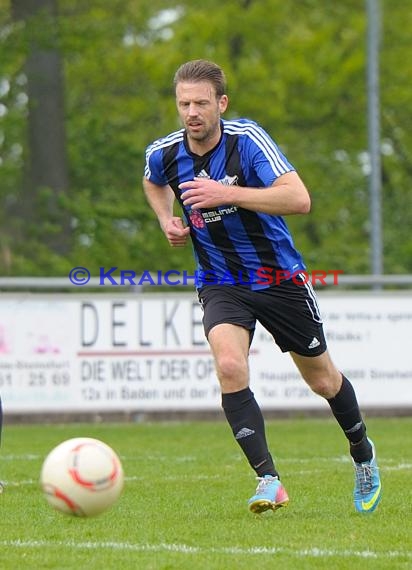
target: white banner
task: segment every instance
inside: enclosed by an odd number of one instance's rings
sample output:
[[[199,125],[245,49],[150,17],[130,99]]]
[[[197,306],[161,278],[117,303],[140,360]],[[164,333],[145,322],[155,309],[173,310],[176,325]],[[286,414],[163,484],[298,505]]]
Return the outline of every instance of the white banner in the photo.
[[[211,355],[203,334],[201,309],[194,294],[159,294],[135,295],[3,295],[0,300],[0,389],[5,413],[40,412],[109,411],[216,410],[220,405],[220,392]],[[360,293],[332,294],[318,294],[330,351],[335,364],[353,381],[362,407],[412,407],[412,361],[409,354],[412,319],[412,294],[391,293],[373,294]],[[250,356],[251,386],[263,409],[319,409],[327,404],[307,388],[288,354],[282,354],[271,337],[262,327],[257,326]]]

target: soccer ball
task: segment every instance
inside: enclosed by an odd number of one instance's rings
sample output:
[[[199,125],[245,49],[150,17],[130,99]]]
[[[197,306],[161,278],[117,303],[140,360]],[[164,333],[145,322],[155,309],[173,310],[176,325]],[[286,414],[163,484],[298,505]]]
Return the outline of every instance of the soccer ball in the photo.
[[[111,507],[117,500],[122,492],[124,479],[123,469],[119,458],[110,446],[97,439],[85,437],[79,437],[64,441],[52,450],[43,462],[40,478],[41,487],[49,504],[59,511],[76,516],[85,517],[97,515]]]

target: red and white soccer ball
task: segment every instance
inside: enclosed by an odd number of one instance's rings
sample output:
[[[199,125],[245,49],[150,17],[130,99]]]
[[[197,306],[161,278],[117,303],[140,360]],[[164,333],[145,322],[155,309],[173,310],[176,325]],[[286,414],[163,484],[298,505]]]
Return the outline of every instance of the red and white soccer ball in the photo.
[[[84,517],[97,515],[110,508],[119,498],[123,489],[124,477],[122,465],[119,458],[112,448],[103,442],[94,438],[80,437],[64,441],[52,450],[46,458],[42,467],[40,479],[41,486],[47,500],[52,507],[64,513]]]

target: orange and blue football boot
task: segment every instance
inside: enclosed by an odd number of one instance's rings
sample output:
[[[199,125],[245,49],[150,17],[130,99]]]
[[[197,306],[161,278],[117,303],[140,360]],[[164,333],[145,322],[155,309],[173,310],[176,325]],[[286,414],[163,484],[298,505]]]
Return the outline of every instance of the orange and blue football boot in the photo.
[[[249,510],[257,514],[262,513],[270,509],[274,511],[281,507],[286,507],[289,502],[289,497],[284,487],[278,478],[270,475],[266,475],[263,477],[257,477],[259,482],[254,496],[251,497],[248,502]]]

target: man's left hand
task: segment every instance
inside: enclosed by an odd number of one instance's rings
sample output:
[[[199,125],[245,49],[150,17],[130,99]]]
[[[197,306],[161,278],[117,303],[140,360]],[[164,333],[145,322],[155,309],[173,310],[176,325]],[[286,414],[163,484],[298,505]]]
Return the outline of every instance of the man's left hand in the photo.
[[[210,179],[206,178],[199,178],[195,177],[194,180],[181,183],[179,187],[182,191],[181,197],[185,206],[190,206],[194,209],[209,208],[217,207],[222,205],[231,204],[231,200],[232,188]]]

